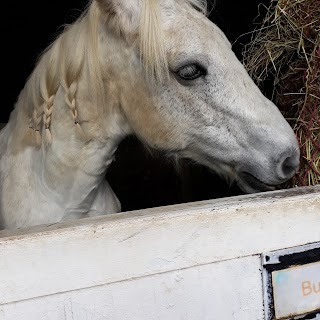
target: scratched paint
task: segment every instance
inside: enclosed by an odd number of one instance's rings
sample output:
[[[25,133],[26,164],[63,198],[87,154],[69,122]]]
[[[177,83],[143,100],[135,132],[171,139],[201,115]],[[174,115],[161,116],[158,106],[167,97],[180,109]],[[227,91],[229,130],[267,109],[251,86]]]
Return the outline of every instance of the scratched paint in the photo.
[[[116,320],[210,320],[215,319],[232,320],[263,320],[261,277],[259,269],[260,261],[258,256],[226,261],[144,277],[133,280],[114,283],[107,285],[95,287],[7,304],[0,307],[1,320]]]
[[[319,241],[320,209],[320,186],[301,190],[283,191],[225,199],[221,199],[112,215],[107,217],[89,219],[11,232],[0,232],[0,320],[100,320],[104,319],[121,320],[210,320],[214,319],[233,320],[263,320],[263,311],[260,253],[292,247]]]

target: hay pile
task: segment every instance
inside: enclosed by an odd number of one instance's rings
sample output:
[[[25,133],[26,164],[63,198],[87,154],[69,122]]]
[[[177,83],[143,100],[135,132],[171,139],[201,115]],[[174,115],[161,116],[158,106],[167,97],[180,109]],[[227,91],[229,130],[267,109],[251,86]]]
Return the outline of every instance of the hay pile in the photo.
[[[280,110],[291,125],[300,143],[301,159],[301,167],[299,171],[286,187],[315,185],[320,183],[320,0],[272,0],[263,21],[253,33],[251,40],[244,48],[243,54],[244,64],[250,75],[266,95],[276,103]],[[268,94],[266,89],[268,85],[273,89]]]

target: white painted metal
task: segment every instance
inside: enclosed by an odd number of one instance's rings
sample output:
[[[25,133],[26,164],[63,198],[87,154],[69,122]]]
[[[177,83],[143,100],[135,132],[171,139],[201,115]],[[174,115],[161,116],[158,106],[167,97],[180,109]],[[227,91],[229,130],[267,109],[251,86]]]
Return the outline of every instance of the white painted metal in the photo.
[[[1,319],[20,320],[30,319],[57,320],[67,319],[78,320],[82,319],[99,320],[105,319],[112,320],[138,319],[155,320],[176,320],[181,319],[188,320],[231,319],[244,320],[253,319],[258,320],[263,319],[262,300],[262,294],[255,294],[262,292],[259,267],[261,262],[258,256],[226,261],[144,277],[130,281],[118,282],[96,287],[43,297],[2,306]],[[243,290],[244,286],[248,290]]]
[[[186,204],[118,214],[107,217],[80,220],[76,222],[51,225],[13,232],[0,231],[0,320],[79,319],[96,320],[102,319],[121,320],[186,319],[195,320],[214,319],[263,320],[262,284],[260,270],[260,253],[320,241],[320,186],[316,186]]]

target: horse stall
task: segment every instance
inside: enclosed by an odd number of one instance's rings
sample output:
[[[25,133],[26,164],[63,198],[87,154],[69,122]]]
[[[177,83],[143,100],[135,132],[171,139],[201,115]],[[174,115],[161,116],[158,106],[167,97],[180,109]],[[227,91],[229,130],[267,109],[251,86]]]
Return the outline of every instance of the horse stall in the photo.
[[[0,320],[283,320],[320,319],[320,211],[319,80],[318,30],[310,15],[299,14],[308,9],[316,18],[318,7],[313,1],[279,1],[281,9],[268,10],[269,0],[262,0],[259,9],[253,0],[250,7],[231,0],[217,1],[215,8],[201,0],[101,0],[85,1],[85,8],[79,8],[79,1],[68,0],[74,11],[62,10],[68,1],[50,3],[20,3],[13,11],[11,2],[3,3],[11,10],[4,10],[7,21],[1,31],[7,45],[3,78],[17,86],[4,91],[3,104],[10,107],[0,115]],[[242,58],[243,43],[249,42],[257,9],[261,15],[267,10],[266,31],[288,36],[282,20],[289,21],[288,11],[302,19],[302,31],[294,29],[296,48],[288,41],[282,42],[292,50],[305,51],[291,69],[299,72],[299,79],[283,77],[285,83],[303,85],[278,90],[277,73],[264,74],[265,88],[261,82],[259,65],[266,72],[279,65],[279,39],[274,43],[275,51],[270,51],[262,34]],[[291,98],[284,103],[273,91],[277,93]],[[291,96],[299,97],[299,101],[292,102]],[[291,10],[294,4],[303,8]],[[57,33],[57,25],[65,26]]]
[[[90,320],[167,320],[188,319],[192,320],[217,319],[232,320],[319,319],[320,315],[320,186],[313,186],[183,204],[115,214],[103,217],[81,219],[75,222],[67,222],[12,231],[0,231],[0,320],[59,320],[63,319]]]

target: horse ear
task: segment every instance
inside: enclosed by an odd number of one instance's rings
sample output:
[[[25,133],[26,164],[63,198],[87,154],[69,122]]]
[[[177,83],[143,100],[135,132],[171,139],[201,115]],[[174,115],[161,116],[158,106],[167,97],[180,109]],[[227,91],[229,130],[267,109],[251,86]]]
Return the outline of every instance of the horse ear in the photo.
[[[139,20],[141,8],[141,0],[95,0],[100,8],[109,18],[113,20],[115,26],[123,32],[128,33],[135,32],[139,25]]]

